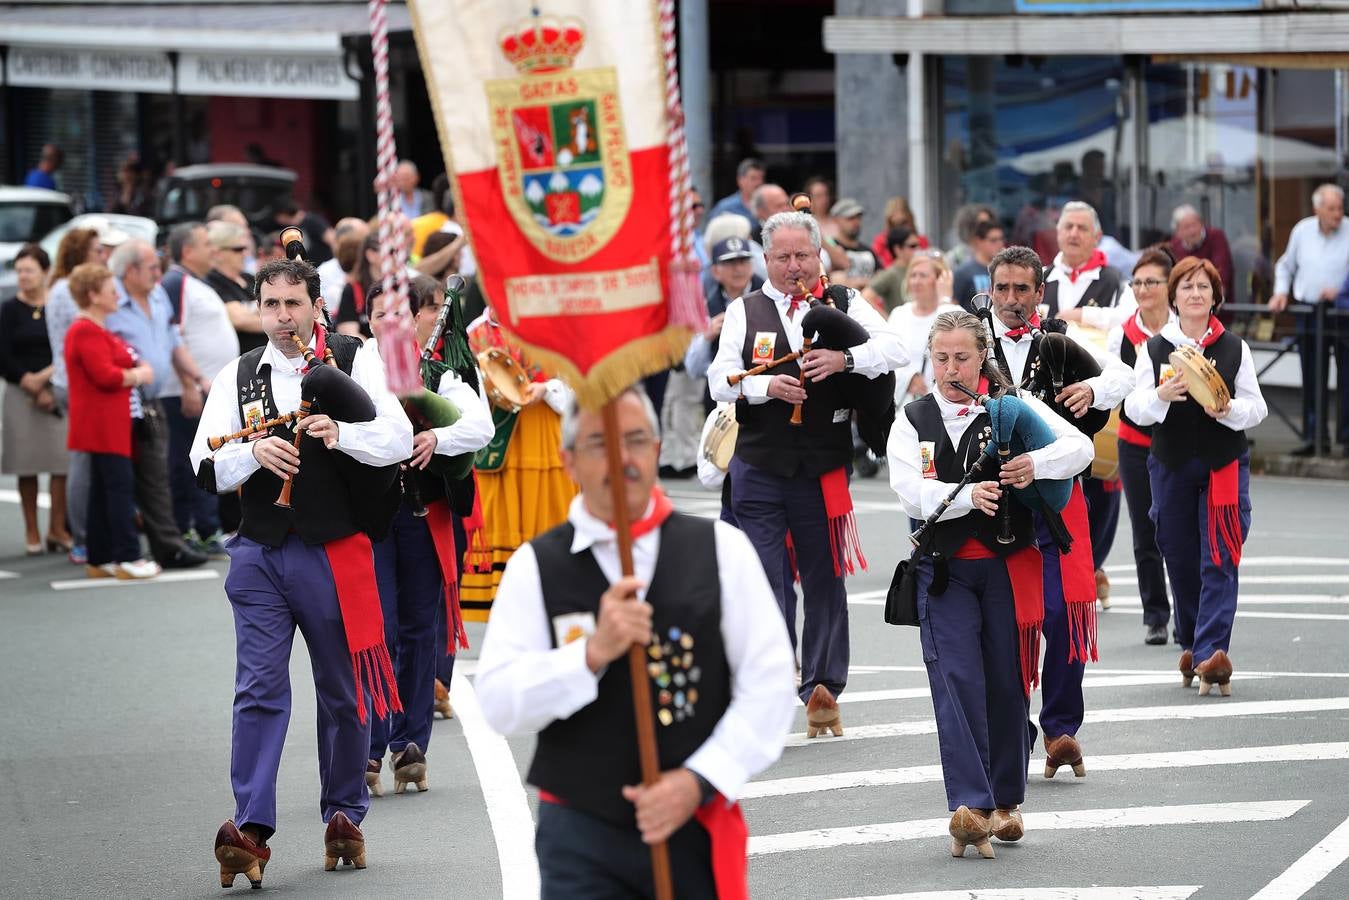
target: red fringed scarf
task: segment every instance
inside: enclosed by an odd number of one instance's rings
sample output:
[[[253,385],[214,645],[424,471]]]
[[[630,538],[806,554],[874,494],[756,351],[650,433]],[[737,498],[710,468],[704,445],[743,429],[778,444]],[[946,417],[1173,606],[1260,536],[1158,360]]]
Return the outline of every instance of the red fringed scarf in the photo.
[[[1221,565],[1221,547],[1225,545],[1234,566],[1240,563],[1243,539],[1239,513],[1239,464],[1237,460],[1233,460],[1226,465],[1211,472],[1207,501],[1209,548],[1213,565]],[[1210,346],[1224,334],[1225,328],[1221,321],[1211,313],[1207,330],[1198,342],[1201,350]]]
[[[1075,481],[1068,505],[1061,513],[1065,525],[1073,540],[1072,550],[1060,554],[1060,570],[1064,600],[1068,617],[1069,635],[1068,661],[1095,662],[1098,657],[1095,580],[1095,572],[1086,505],[1080,482]]]
[[[453,652],[457,649],[468,649],[470,645],[464,625],[459,600],[459,578],[456,547],[454,539],[452,514],[447,500],[441,499],[428,504],[426,522],[434,545],[441,570],[444,587],[447,630],[447,652]]]
[[[854,555],[857,565],[864,571],[868,569],[868,563],[862,551],[852,502],[849,490],[846,468],[842,467],[821,476],[820,482],[828,524],[831,551],[835,576],[841,576],[845,570],[850,576],[854,571]]]
[[[367,720],[364,694],[368,691],[376,717],[383,719],[391,712],[402,712],[403,708],[398,693],[388,649],[384,641],[384,626],[375,573],[372,547],[367,534],[360,532],[328,543],[324,546],[331,568],[352,664],[359,720],[364,724]]]
[[[1104,267],[1107,263],[1107,259],[1103,251],[1098,248],[1094,250],[1086,262],[1079,266],[1068,270],[1067,275],[1070,282],[1075,284],[1078,277],[1086,272]]]
[[[474,483],[474,498],[471,513],[463,521],[468,546],[466,552],[464,566],[466,570],[478,573],[490,572],[492,567],[492,551],[488,544],[484,517],[481,500],[481,491],[476,468],[473,473]]]
[[[1015,551],[1004,559],[1013,595],[1015,617],[1018,634],[1019,660],[1024,695],[1029,697],[1032,688],[1039,683],[1039,652],[1044,619],[1043,562],[1041,554],[1036,546],[1028,546]],[[956,559],[994,559],[998,556],[972,536],[953,554]]]

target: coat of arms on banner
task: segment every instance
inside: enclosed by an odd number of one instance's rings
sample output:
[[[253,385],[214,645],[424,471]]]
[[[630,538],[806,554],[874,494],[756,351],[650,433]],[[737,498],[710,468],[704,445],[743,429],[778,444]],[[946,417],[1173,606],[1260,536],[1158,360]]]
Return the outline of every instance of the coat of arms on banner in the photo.
[[[632,204],[633,184],[619,100],[617,71],[611,67],[575,71],[571,67],[585,40],[584,25],[574,17],[538,29],[531,20],[501,33],[499,48],[523,77],[486,82],[493,141],[497,148],[499,177],[506,206],[522,232],[541,253],[559,262],[578,262],[598,252],[616,233]]]

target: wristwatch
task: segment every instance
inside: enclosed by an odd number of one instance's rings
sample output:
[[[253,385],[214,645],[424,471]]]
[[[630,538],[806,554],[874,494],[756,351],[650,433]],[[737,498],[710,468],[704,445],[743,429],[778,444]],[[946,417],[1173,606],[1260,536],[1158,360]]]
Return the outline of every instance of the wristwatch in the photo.
[[[855,366],[854,358],[851,350],[846,348],[842,351],[844,358],[844,371],[849,373],[853,371]]]

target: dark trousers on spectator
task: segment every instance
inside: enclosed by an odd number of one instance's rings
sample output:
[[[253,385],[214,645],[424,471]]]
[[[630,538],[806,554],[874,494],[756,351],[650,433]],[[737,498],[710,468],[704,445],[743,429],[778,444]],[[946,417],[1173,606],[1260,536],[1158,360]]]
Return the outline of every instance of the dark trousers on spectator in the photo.
[[[1152,494],[1148,465],[1149,449],[1119,440],[1120,475],[1129,512],[1133,541],[1133,550],[1143,611],[1144,624],[1148,626],[1166,626],[1170,618],[1170,610],[1163,558],[1156,539],[1156,526],[1151,516]]]
[[[1296,315],[1297,336],[1299,343],[1302,378],[1303,440],[1309,443],[1315,442],[1319,433],[1323,442],[1330,443],[1330,402],[1326,405],[1327,416],[1324,422],[1317,422],[1316,385],[1322,385],[1329,396],[1329,362],[1332,349],[1335,355],[1337,368],[1338,408],[1336,439],[1341,445],[1349,445],[1349,332],[1349,323],[1336,319],[1327,319],[1325,334],[1318,345],[1314,335],[1315,315]]]
[[[188,458],[199,417],[184,417],[180,397],[169,397],[161,400],[167,418],[169,435],[167,463],[173,502],[173,513],[181,535],[195,528],[200,536],[206,538],[220,529],[217,495],[201,490],[197,483]]]
[[[89,453],[91,473],[87,525],[87,542],[88,564],[94,566],[110,563],[135,561],[141,557],[139,538],[135,528],[134,477],[130,458],[114,454]]]
[[[175,519],[168,480],[167,464],[169,443],[167,425],[161,404],[156,400],[145,403],[144,417],[133,421],[133,463],[136,504],[141,514],[141,522],[155,560],[162,565],[185,547]]]

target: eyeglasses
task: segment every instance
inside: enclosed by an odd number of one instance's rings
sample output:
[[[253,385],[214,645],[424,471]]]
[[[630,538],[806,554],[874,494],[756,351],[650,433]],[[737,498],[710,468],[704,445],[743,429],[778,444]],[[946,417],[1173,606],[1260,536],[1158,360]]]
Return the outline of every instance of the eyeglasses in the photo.
[[[622,438],[622,445],[629,453],[636,455],[648,451],[655,445],[656,439],[652,433],[644,431],[626,433]],[[602,436],[597,436],[577,444],[576,450],[577,454],[595,458],[606,455],[606,444]]]
[[[233,252],[240,253],[244,253],[248,250],[246,246],[233,246],[235,247],[221,248]]]
[[[1137,290],[1144,288],[1151,290],[1164,286],[1168,283],[1164,280],[1150,278],[1148,279],[1134,279],[1129,282],[1132,289]]]
[[[920,242],[907,242],[903,244],[903,249],[920,249],[922,245]]]

